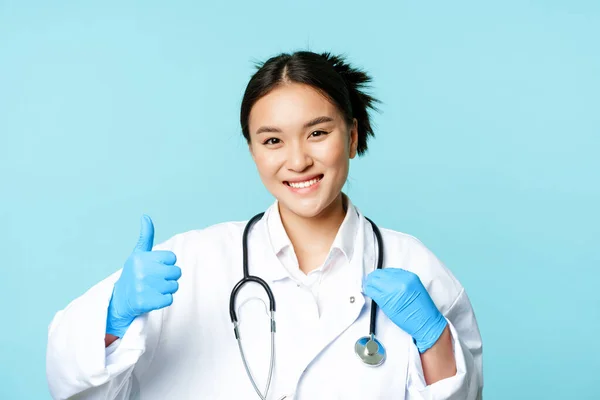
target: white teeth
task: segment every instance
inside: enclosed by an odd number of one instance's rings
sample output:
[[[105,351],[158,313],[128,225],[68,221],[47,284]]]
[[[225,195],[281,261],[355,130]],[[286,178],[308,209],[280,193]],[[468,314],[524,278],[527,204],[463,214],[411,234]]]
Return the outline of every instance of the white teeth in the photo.
[[[288,185],[294,188],[305,188],[313,185],[319,181],[320,181],[321,178],[317,178],[319,179],[313,179],[308,181],[296,183],[288,182]]]

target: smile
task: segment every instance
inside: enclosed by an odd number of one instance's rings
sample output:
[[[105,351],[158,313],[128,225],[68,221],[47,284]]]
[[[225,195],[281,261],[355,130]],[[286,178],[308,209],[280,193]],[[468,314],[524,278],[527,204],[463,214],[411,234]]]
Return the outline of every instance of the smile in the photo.
[[[323,175],[319,175],[318,177],[305,181],[299,182],[295,182],[283,181],[286,185],[297,189],[308,188],[318,183],[323,177]]]

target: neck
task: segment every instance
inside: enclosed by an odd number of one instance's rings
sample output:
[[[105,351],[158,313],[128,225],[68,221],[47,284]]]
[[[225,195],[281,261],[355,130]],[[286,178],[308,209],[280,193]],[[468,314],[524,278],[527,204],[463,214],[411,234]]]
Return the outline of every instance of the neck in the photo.
[[[346,202],[342,193],[332,202],[332,204],[315,217],[307,218],[298,215],[283,207],[279,207],[279,210],[284,228],[294,248],[294,250],[301,264],[300,268],[306,273],[318,267],[324,260],[328,253],[346,214]],[[301,259],[306,259],[305,255],[311,254],[311,259],[318,258],[317,262],[302,263]]]

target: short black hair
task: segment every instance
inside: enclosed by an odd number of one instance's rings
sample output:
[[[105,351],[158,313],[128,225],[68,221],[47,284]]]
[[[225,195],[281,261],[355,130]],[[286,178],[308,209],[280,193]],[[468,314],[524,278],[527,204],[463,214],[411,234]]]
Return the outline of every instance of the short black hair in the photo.
[[[285,52],[270,58],[265,62],[256,64],[257,70],[248,83],[242,100],[240,118],[243,135],[250,144],[249,117],[252,106],[261,98],[280,85],[293,82],[308,85],[324,93],[339,109],[350,127],[354,118],[358,120],[358,142],[357,151],[360,156],[366,152],[369,137],[374,135],[369,113],[369,109],[377,110],[375,106],[379,101],[362,90],[371,82],[371,77],[367,73],[348,64],[343,56],[326,53],[319,54],[308,51],[298,51],[291,54]]]

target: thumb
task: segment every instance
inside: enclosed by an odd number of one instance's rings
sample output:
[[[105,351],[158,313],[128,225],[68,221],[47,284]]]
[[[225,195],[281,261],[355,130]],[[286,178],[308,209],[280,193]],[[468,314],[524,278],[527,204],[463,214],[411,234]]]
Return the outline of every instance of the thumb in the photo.
[[[144,214],[141,219],[141,226],[139,238],[134,250],[135,251],[151,251],[153,246],[154,238],[154,228],[153,223],[150,217]]]

